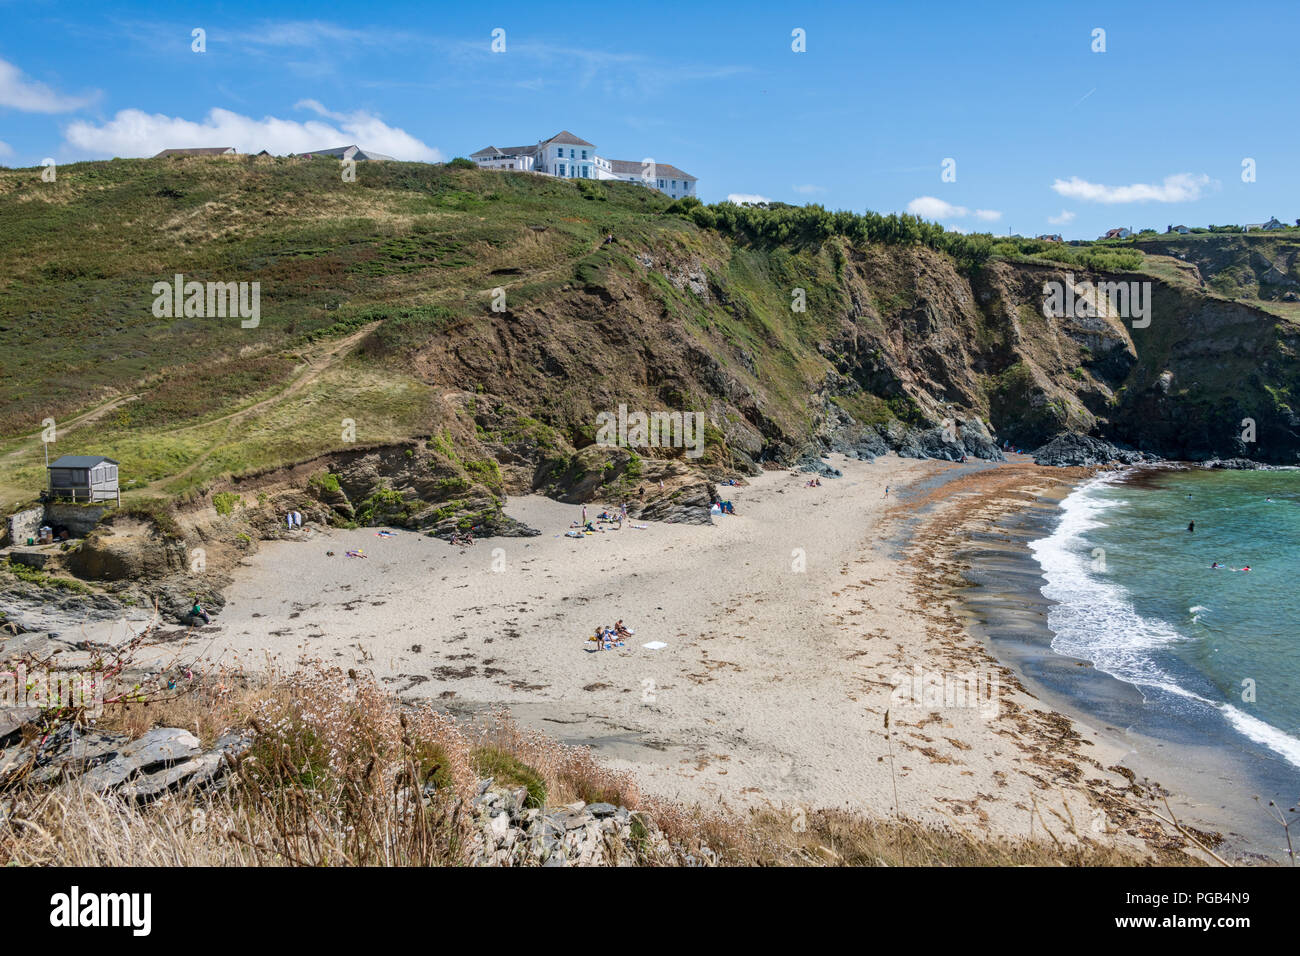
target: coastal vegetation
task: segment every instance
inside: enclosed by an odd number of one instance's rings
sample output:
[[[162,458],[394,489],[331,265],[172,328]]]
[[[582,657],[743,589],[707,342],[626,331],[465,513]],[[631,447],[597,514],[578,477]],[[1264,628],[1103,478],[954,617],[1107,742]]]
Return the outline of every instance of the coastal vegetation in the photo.
[[[145,799],[124,799],[120,792],[99,792],[70,768],[54,776],[18,755],[0,775],[0,865],[127,866],[449,866],[483,861],[489,817],[474,810],[485,783],[521,793],[520,813],[571,813],[576,801],[630,811],[630,838],[606,839],[601,859],[642,865],[985,866],[1097,866],[1196,865],[1197,859],[1179,851],[1150,853],[1099,845],[1067,819],[1045,818],[1037,827],[1051,839],[990,838],[955,826],[925,825],[900,817],[870,818],[847,810],[779,809],[708,811],[642,795],[632,777],[603,768],[586,748],[569,746],[516,725],[503,710],[479,722],[461,722],[429,706],[402,705],[373,681],[318,664],[301,673],[252,679],[235,671],[142,687],[92,720],[98,739],[135,740],[162,727],[191,728],[197,749],[220,757],[220,768],[206,784],[168,788]],[[8,735],[24,735],[15,750],[24,753],[42,739],[52,751],[66,726],[87,721],[86,712],[63,708]],[[524,853],[519,862],[535,865],[542,859]]]
[[[50,184],[24,170],[0,170],[0,252],[13,267],[0,294],[0,504],[25,502],[44,484],[40,435],[52,417],[60,453],[105,454],[119,461],[125,502],[166,528],[168,509],[202,503],[228,509],[235,484],[302,466],[338,475],[360,450],[394,449],[404,458],[365,484],[309,484],[306,490],[340,508],[340,524],[386,520],[464,525],[496,519],[504,496],[540,488],[559,496],[594,480],[611,495],[635,492],[647,470],[640,457],[593,449],[595,416],[622,403],[646,409],[709,409],[701,468],[755,469],[759,460],[788,462],[837,442],[899,443],[955,413],[1024,448],[1071,429],[1176,457],[1240,454],[1237,423],[1250,416],[1260,423],[1259,452],[1287,461],[1300,446],[1293,426],[1300,303],[1287,300],[1296,240],[1288,234],[1141,235],[1133,240],[1081,244],[953,232],[913,216],[676,200],[629,183],[569,181],[445,164],[373,163],[349,184],[329,159],[184,157],[71,164]],[[1155,316],[1145,332],[1111,320],[1098,329],[1042,317],[1042,283],[1069,273],[1079,281],[1124,275],[1152,280]],[[256,329],[213,317],[156,318],[150,308],[152,283],[178,273],[201,280],[260,282],[264,313]],[[649,459],[681,454],[643,449]]]

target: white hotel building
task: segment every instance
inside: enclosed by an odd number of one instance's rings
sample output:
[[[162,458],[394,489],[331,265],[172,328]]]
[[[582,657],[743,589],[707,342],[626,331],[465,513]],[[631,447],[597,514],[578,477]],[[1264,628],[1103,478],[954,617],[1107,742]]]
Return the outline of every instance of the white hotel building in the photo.
[[[673,198],[697,195],[697,179],[674,166],[649,159],[639,162],[608,159],[598,156],[595,145],[577,137],[566,130],[532,146],[504,147],[489,146],[472,154],[470,158],[483,168],[526,171],[565,178],[576,178],[635,182],[658,190]]]

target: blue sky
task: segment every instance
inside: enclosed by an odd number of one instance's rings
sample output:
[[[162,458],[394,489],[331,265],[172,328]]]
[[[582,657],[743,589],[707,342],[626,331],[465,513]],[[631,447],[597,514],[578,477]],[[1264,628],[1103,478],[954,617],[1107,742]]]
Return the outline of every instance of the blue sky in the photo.
[[[856,210],[913,211],[954,228],[1092,238],[1110,226],[1234,223],[1300,218],[1300,132],[1296,99],[1300,4],[1198,2],[864,2],[845,4],[610,3],[585,16],[578,5],[236,2],[178,5],[0,0],[0,162],[10,166],[151,154],[164,146],[227,145],[279,153],[352,144],[410,159],[448,159],[486,146],[528,144],[565,128],[595,143],[607,158],[669,162],[697,176],[704,201],[750,196]],[[206,53],[192,51],[194,28],[206,30]],[[492,30],[505,30],[505,52],[492,53]],[[792,51],[794,29],[804,30],[806,52]],[[955,182],[942,180],[944,159],[955,160]],[[1254,160],[1255,182],[1241,179],[1246,158]],[[1093,52],[1097,28],[1105,31],[1105,52]]]

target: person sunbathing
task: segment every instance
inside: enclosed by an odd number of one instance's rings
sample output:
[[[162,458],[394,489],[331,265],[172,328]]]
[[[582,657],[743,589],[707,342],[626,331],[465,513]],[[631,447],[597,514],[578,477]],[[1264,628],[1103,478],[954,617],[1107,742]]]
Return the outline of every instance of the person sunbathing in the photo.
[[[626,638],[631,636],[631,632],[625,627],[621,619],[616,622],[614,629],[616,636],[620,638]]]

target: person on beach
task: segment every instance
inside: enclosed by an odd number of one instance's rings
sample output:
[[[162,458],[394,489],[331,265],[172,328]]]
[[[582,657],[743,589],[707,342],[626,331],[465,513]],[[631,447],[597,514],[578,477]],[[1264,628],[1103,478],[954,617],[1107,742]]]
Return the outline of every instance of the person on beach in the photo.
[[[196,600],[191,610],[191,616],[197,619],[201,619],[205,625],[210,624],[210,617],[199,601]]]
[[[881,497],[886,497],[889,495],[890,487],[886,484],[884,491],[884,495]]]

